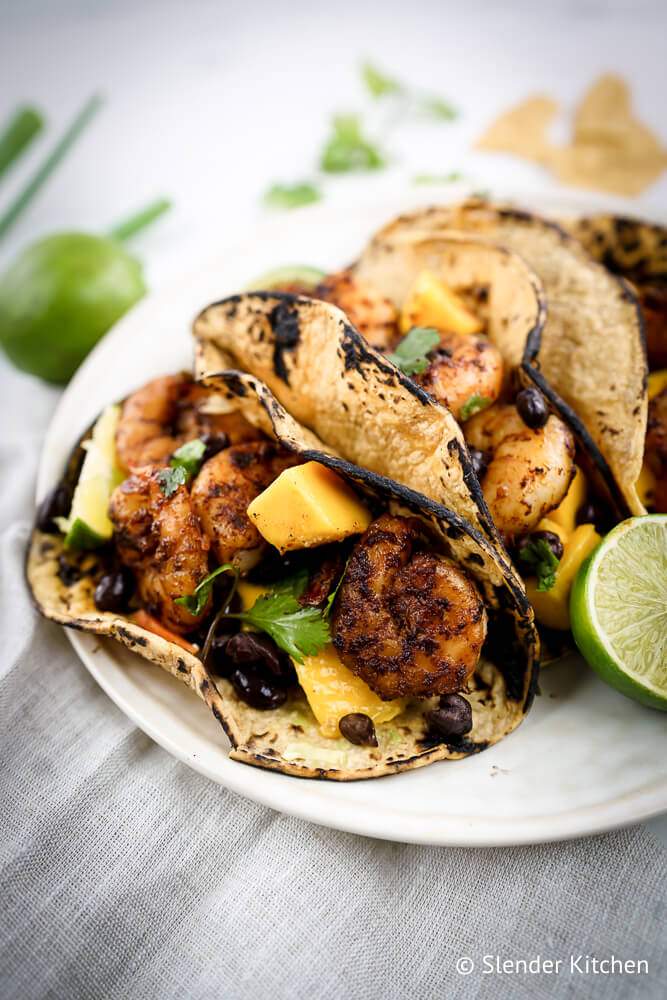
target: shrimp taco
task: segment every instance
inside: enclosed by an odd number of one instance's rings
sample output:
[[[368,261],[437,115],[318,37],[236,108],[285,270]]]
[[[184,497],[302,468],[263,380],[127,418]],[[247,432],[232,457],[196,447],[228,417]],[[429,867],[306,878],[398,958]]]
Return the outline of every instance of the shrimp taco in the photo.
[[[358,261],[344,272],[323,278],[313,293],[338,304],[369,341],[389,355],[411,379],[449,409],[460,424],[485,505],[522,575],[552,655],[568,648],[569,594],[576,570],[600,541],[600,534],[628,513],[644,511],[638,487],[646,422],[645,360],[638,303],[628,284],[591,258],[579,242],[553,223],[512,208],[499,208],[478,200],[455,206],[438,207],[395,219],[372,238]],[[439,500],[436,484],[420,482],[420,490]],[[418,433],[418,423],[405,427],[406,440],[413,440]]]
[[[527,339],[520,369],[523,379],[538,388],[552,409],[572,428],[596,485],[616,519],[645,511],[635,489],[641,468],[647,409],[646,386],[646,360],[641,316],[637,299],[628,284],[592,259],[581,243],[555,223],[512,207],[500,207],[478,200],[451,206],[437,206],[395,219],[374,236],[361,261],[380,246],[392,247],[450,230],[470,233],[518,252],[541,279],[549,312],[540,336]]]
[[[347,322],[335,307],[292,296],[238,296],[205,310],[197,323],[201,381],[182,374],[154,380],[118,405],[107,408],[73,454],[61,484],[42,505],[28,554],[27,575],[37,605],[45,616],[65,625],[114,638],[182,680],[206,703],[229,737],[233,759],[299,776],[346,780],[375,777],[477,752],[511,732],[526,714],[534,694],[537,647],[532,611],[519,582],[473,507],[476,523],[389,476],[375,453],[371,470],[358,444],[356,465],[296,419],[247,364],[217,365],[228,339],[256,343],[261,324],[294,400],[306,395],[313,413],[330,397],[329,382],[336,380],[343,437],[351,441],[359,425],[359,395],[348,387],[350,351],[362,352],[366,379],[380,378],[396,409],[436,405],[406,384],[394,366],[373,359],[360,336],[349,329],[337,372],[321,364],[316,377],[292,365],[284,324],[289,311],[292,336],[313,337],[319,325],[304,321],[326,310],[347,328]],[[453,451],[419,454],[425,477],[446,476]],[[452,495],[466,509],[470,501],[462,474]],[[395,468],[395,456],[387,454],[386,467]]]

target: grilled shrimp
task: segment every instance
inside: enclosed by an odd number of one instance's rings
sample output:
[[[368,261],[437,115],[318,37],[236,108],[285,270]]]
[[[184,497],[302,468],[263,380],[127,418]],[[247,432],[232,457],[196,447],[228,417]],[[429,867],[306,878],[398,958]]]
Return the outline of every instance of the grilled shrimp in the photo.
[[[348,271],[342,271],[326,277],[315,290],[314,297],[332,303],[345,312],[351,322],[360,332],[372,347],[382,350],[391,349],[398,338],[398,314],[391,300],[381,295],[371,286],[358,280]]]
[[[503,360],[499,351],[486,337],[448,332],[440,332],[440,346],[435,348],[431,355],[433,359],[426,371],[412,377],[438,400],[445,403],[457,419],[461,419],[461,409],[477,395],[487,405],[495,401],[501,393],[503,381]]]
[[[384,514],[374,521],[353,549],[335,604],[332,626],[333,642],[343,663],[385,700],[406,696],[423,697],[460,691],[474,670],[486,635],[486,610],[475,585],[461,570],[444,557],[420,548],[420,523],[415,519]]]
[[[208,553],[210,545],[193,510],[188,490],[181,486],[169,498],[164,494],[159,479],[159,469],[146,467],[139,470],[115,489],[110,499],[109,515],[113,524],[116,549],[122,562],[134,571],[142,603],[166,625],[177,632],[189,632],[206,616],[208,605],[199,616],[192,616],[185,608],[175,604],[175,598],[192,593],[197,585],[208,574]]]
[[[473,417],[465,426],[465,434],[468,444],[489,456],[489,462],[481,481],[482,490],[498,530],[508,539],[530,532],[548,512],[558,506],[566,494],[574,472],[574,439],[572,433],[558,417],[550,415],[542,428],[533,430],[524,423],[513,404],[497,404]]]
[[[132,471],[143,466],[166,464],[172,452],[188,440],[208,434],[225,436],[228,444],[255,439],[261,435],[239,413],[221,414],[206,413],[204,407],[212,399],[210,391],[194,383],[189,375],[183,373],[154,379],[128,397],[123,404],[119,423],[116,433],[116,448],[119,461],[127,469]]]
[[[194,482],[191,493],[193,506],[205,533],[211,540],[215,556],[220,563],[231,562],[242,572],[252,568],[260,558],[266,544],[247,516],[247,507],[283,470],[297,462],[296,458],[270,441],[257,441],[234,446],[219,452],[204,464]]]

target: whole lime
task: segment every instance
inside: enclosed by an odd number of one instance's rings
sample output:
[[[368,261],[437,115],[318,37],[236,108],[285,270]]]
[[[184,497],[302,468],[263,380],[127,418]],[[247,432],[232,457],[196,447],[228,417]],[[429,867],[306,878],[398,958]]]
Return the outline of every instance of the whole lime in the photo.
[[[51,382],[64,383],[68,380],[95,344],[124,313],[143,296],[146,290],[140,263],[113,239],[81,233],[62,233],[44,238],[25,249],[0,279],[0,344],[10,359],[17,367]]]

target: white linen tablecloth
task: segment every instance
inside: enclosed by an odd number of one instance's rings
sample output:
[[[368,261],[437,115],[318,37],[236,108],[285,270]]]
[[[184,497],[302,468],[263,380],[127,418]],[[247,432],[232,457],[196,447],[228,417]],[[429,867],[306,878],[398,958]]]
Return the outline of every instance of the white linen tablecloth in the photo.
[[[658,822],[593,838],[532,848],[493,850],[434,849],[385,843],[323,829],[267,810],[208,782],[161,750],[120,712],[88,675],[60,628],[37,619],[24,588],[23,569],[40,447],[58,392],[14,371],[0,358],[1,556],[0,651],[0,997],[4,1000],[107,998],[276,998],[604,998],[663,997],[667,980],[666,851]],[[532,89],[546,89],[570,100],[602,69],[615,68],[632,76],[645,117],[664,130],[664,8],[660,3],[498,4],[384,0],[333,5],[193,2],[0,2],[2,13],[0,119],[27,97],[49,106],[55,129],[94,88],[105,88],[110,102],[97,123],[0,250],[0,266],[31,237],[62,227],[100,228],[158,193],[174,194],[177,206],[171,218],[141,240],[154,288],[199,256],[203,227],[211,238],[226,237],[257,214],[257,196],[269,182],[306,177],[332,111],[356,107],[358,59],[367,54],[396,73],[451,97],[464,111],[461,122],[440,133],[409,125],[401,142],[405,173],[481,167],[481,158],[460,156],[485,120]],[[562,960],[559,973],[489,972],[484,960]],[[584,970],[586,956],[647,962],[648,973],[613,975]],[[538,169],[496,158],[487,178],[535,179]],[[346,180],[332,183],[326,196],[345,199]],[[2,196],[20,184],[12,175]]]

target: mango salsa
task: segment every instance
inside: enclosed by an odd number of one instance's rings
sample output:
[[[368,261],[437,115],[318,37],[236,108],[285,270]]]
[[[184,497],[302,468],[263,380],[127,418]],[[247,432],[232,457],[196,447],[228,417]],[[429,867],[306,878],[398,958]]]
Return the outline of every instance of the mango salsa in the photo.
[[[433,327],[439,330],[467,335],[478,333],[483,330],[483,322],[469,310],[463,300],[432,272],[425,270],[420,273],[407,296],[400,314],[400,331],[405,334],[413,327]]]
[[[336,473],[316,462],[309,462],[286,470],[250,504],[247,511],[250,518],[264,538],[282,553],[342,540],[347,537],[365,531],[371,521],[371,514],[354,492]]]
[[[538,591],[535,578],[529,578],[526,582],[526,594],[534,608],[537,620],[548,627],[565,630],[570,629],[569,604],[569,595],[576,573],[583,562],[597,546],[601,540],[592,524],[578,525],[564,543],[564,552],[557,569],[555,586],[547,591]]]
[[[365,683],[342,664],[333,645],[328,645],[316,655],[307,657],[302,664],[294,662],[300,684],[318,723],[323,736],[330,738],[340,737],[338,722],[347,714],[364,713],[376,724],[391,721],[404,710],[406,703],[405,699],[382,701]]]

